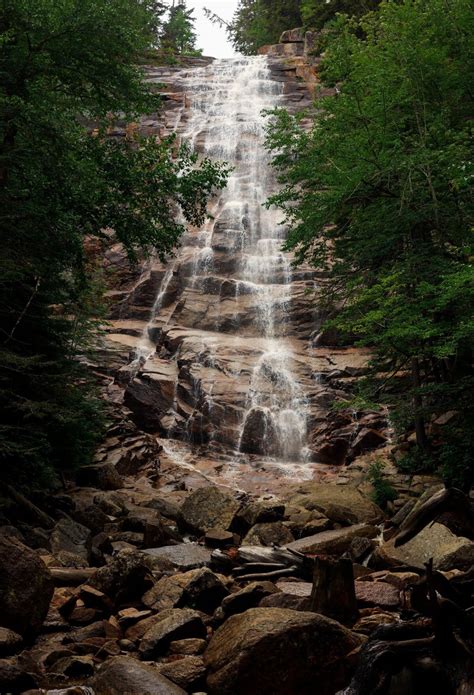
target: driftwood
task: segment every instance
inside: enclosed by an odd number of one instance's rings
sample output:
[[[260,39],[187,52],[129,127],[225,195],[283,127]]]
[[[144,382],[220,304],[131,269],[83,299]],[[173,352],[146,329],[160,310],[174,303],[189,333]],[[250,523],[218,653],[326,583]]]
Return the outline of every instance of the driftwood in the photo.
[[[395,546],[400,546],[408,542],[430,523],[434,521],[443,514],[447,512],[452,512],[466,520],[474,526],[470,501],[468,497],[462,492],[455,488],[449,488],[438,491],[419,507],[408,515],[401,525],[395,536]]]
[[[358,614],[355,591],[353,564],[350,559],[335,559],[329,558],[314,558],[313,585],[310,603],[310,610],[330,617],[344,624],[353,624]]]
[[[311,573],[312,561],[307,559],[304,555],[286,548],[255,546],[244,546],[231,553],[221,550],[212,551],[212,562],[219,567],[225,566],[235,577],[241,580],[272,579],[288,576],[295,576],[303,578],[310,578]]]
[[[96,568],[85,568],[81,569],[67,568],[50,568],[51,573],[55,586],[78,586],[88,581],[96,572]]]

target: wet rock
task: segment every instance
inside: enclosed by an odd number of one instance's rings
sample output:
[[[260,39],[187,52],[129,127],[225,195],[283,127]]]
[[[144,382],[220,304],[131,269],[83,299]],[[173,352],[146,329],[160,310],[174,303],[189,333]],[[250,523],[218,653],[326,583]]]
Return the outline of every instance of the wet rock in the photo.
[[[242,507],[237,514],[235,518],[235,522],[238,532],[246,531],[256,524],[274,522],[283,520],[285,512],[285,505],[278,500],[274,499],[268,500],[261,498],[251,501]]]
[[[35,552],[14,538],[5,537],[0,537],[0,607],[0,625],[14,631],[23,636],[29,636],[39,631],[47,614],[54,589],[51,573]]]
[[[228,616],[244,612],[250,608],[257,607],[265,597],[278,592],[277,587],[272,583],[268,581],[257,582],[257,581],[249,584],[241,590],[231,594],[222,600],[222,609],[225,615]]]
[[[155,668],[147,664],[142,663],[130,657],[122,656],[117,656],[106,661],[100,668],[97,674],[91,682],[91,686],[95,695],[123,695],[127,693],[135,695],[185,695],[185,691],[170,681]]]
[[[359,523],[376,524],[384,520],[383,511],[367,497],[354,487],[347,485],[338,485],[308,482],[293,486],[285,497],[291,505],[304,508],[310,511],[317,510],[330,518],[327,512],[331,513],[337,523],[353,524],[354,520]]]
[[[140,597],[150,586],[150,578],[148,566],[145,559],[142,554],[134,550],[123,550],[107,565],[98,569],[94,576],[90,580],[89,584],[105,594],[117,603],[127,598]]]
[[[193,543],[184,543],[177,545],[148,549],[144,550],[144,555],[149,556],[152,562],[159,561],[165,561],[173,568],[185,571],[209,565],[211,560],[211,551],[203,546]]]
[[[278,437],[276,427],[272,417],[270,411],[264,408],[256,407],[251,410],[248,414],[245,422],[240,445],[240,450],[245,453],[249,453],[259,455],[266,455],[270,456],[278,454]]]
[[[0,657],[3,657],[13,655],[21,649],[23,642],[22,636],[12,630],[6,628],[0,627]]]
[[[284,546],[294,541],[294,537],[290,530],[281,522],[277,521],[272,523],[259,523],[252,527],[242,543],[245,545],[252,545],[273,546],[271,545]]]
[[[397,609],[400,605],[400,597],[399,590],[393,585],[383,582],[355,581],[355,591],[358,604],[369,607],[376,606],[389,609]]]
[[[355,562],[360,562],[367,557],[369,553],[373,550],[376,544],[374,540],[368,538],[362,537],[356,537],[352,539],[352,540],[348,550],[351,559]]]
[[[210,695],[233,695],[237,693],[256,695],[267,693],[274,695],[287,695],[294,692],[300,695],[313,695],[316,682],[318,695],[331,695],[347,683],[351,671],[347,655],[361,643],[360,638],[334,621],[314,613],[302,612],[273,608],[253,608],[241,614],[232,616],[215,633],[205,653],[205,663],[209,670],[207,682]]]
[[[76,476],[76,481],[78,485],[84,487],[97,488],[101,490],[114,490],[123,488],[123,481],[121,476],[112,465],[108,463],[85,466],[79,469]]]
[[[217,487],[212,486],[199,489],[191,493],[186,499],[181,509],[182,521],[185,527],[195,533],[204,534],[211,529],[218,528],[224,530],[229,530],[235,515],[240,507],[240,503],[235,500],[230,494],[223,492]]]
[[[144,634],[139,647],[139,652],[141,660],[151,660],[158,656],[165,654],[171,642],[181,639],[190,638],[204,638],[206,635],[206,630],[198,612],[190,609],[172,609],[161,613],[162,619],[153,626]]]
[[[403,565],[424,569],[424,564],[432,557],[435,568],[452,569],[458,563],[461,569],[466,566],[465,560],[472,556],[474,543],[465,538],[455,536],[452,532],[443,525],[438,523],[434,523],[425,528],[406,544],[396,548],[392,539],[376,549],[371,566],[378,567],[391,567]]]
[[[89,540],[91,533],[89,528],[69,518],[65,518],[58,521],[51,533],[50,542],[51,550],[54,555],[64,551],[80,557],[87,562],[88,557],[87,544]]]
[[[303,538],[288,544],[289,549],[304,553],[317,554],[341,555],[348,550],[354,537],[373,538],[379,533],[377,527],[362,523],[344,528],[326,531],[316,534],[316,535]]]
[[[204,685],[205,681],[206,668],[204,664],[203,659],[197,656],[185,656],[184,658],[164,664],[159,666],[159,671],[171,681],[189,692],[192,692]]]
[[[158,611],[170,608],[186,606],[208,613],[212,613],[227,595],[228,591],[220,579],[207,568],[200,568],[184,573],[161,578],[143,597],[143,603],[148,607]]]

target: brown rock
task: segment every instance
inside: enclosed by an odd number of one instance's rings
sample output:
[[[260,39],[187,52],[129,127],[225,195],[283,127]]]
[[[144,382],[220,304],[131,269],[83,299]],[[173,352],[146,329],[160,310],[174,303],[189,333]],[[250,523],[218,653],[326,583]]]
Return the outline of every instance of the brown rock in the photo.
[[[253,608],[241,614],[232,616],[215,633],[205,654],[205,663],[209,670],[207,682],[210,695],[234,695],[239,692],[248,695],[260,695],[265,692],[274,695],[287,695],[292,692],[301,695],[314,695],[316,682],[318,695],[331,695],[347,683],[350,671],[350,664],[347,655],[361,643],[360,638],[334,621],[314,613],[302,612],[273,608]]]
[[[161,613],[162,619],[153,626],[144,634],[139,647],[139,652],[141,660],[151,660],[160,655],[165,654],[171,642],[179,639],[190,638],[204,638],[206,635],[206,630],[203,624],[199,613],[190,609],[172,609]]]
[[[235,515],[241,505],[232,496],[227,493],[223,492],[217,487],[212,486],[199,489],[191,493],[186,499],[181,509],[183,525],[195,533],[204,534],[211,529],[218,528],[224,530],[229,530]]]
[[[95,695],[122,695],[126,693],[132,695],[185,695],[185,691],[170,681],[151,665],[144,664],[128,656],[117,656],[106,661],[100,668],[97,674],[91,682],[91,686]]]
[[[123,488],[123,482],[122,478],[113,465],[106,463],[81,467],[76,474],[77,485],[84,487],[97,488],[103,490],[114,490]]]
[[[208,645],[205,639],[189,638],[175,641],[170,644],[170,653],[191,656],[197,656],[203,653]]]
[[[244,545],[283,546],[294,541],[294,536],[286,526],[281,521],[277,521],[272,523],[259,523],[252,527],[246,536],[243,542]]]
[[[356,537],[373,538],[379,533],[376,527],[366,524],[358,524],[356,525],[334,530],[325,531],[310,537],[303,538],[287,545],[289,549],[304,553],[319,554],[340,555],[347,551],[351,544],[352,540]]]
[[[399,590],[392,585],[384,582],[377,582],[355,581],[355,590],[358,603],[364,606],[378,606],[382,608],[389,608],[394,609],[400,606],[400,599]]]
[[[148,566],[142,554],[134,550],[123,550],[118,553],[111,563],[98,569],[96,573],[90,580],[90,585],[102,592],[117,603],[127,598],[140,597],[150,587],[150,578]]]
[[[184,658],[164,664],[159,666],[159,671],[171,681],[189,692],[194,691],[205,683],[206,668],[204,665],[203,659],[197,656],[185,656]]]
[[[353,631],[366,635],[370,635],[375,630],[382,625],[387,625],[396,623],[398,618],[395,613],[381,612],[378,611],[367,615],[362,616],[353,627]]]
[[[17,633],[12,630],[6,628],[0,627],[0,657],[9,656],[16,653],[21,649],[23,642],[22,637]]]
[[[148,607],[158,611],[170,608],[188,606],[207,613],[212,613],[221,602],[228,592],[221,580],[207,568],[201,568],[181,574],[164,577],[157,582],[152,589],[143,596],[143,603]]]
[[[272,583],[268,581],[256,582],[258,581],[249,584],[241,590],[227,596],[222,602],[222,610],[226,616],[237,614],[258,606],[264,597],[278,592],[277,587]]]
[[[317,510],[327,516],[328,509],[339,524],[342,520],[347,524],[353,524],[355,519],[358,523],[377,524],[385,519],[382,510],[356,488],[348,485],[340,485],[321,483],[309,482],[291,486],[285,498],[288,502],[297,507],[302,507],[310,511]]]
[[[211,529],[205,533],[205,544],[212,548],[222,548],[234,545],[235,543],[235,537],[233,533],[219,529]]]
[[[45,619],[54,590],[52,577],[50,572],[35,552],[16,539],[3,536],[0,540],[0,604],[1,608],[0,617],[1,626],[12,630],[23,636],[31,636],[39,631]]]
[[[353,455],[357,456],[362,453],[375,449],[387,443],[387,439],[380,431],[373,429],[363,428],[357,436],[351,447]]]

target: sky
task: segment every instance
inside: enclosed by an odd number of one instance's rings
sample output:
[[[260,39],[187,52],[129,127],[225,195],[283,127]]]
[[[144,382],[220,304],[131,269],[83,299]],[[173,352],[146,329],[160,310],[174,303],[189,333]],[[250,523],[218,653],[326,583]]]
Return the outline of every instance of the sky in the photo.
[[[205,16],[203,10],[204,6],[224,19],[228,20],[232,19],[239,0],[187,0],[186,5],[188,9],[194,8],[194,16],[196,19],[196,31],[198,35],[197,47],[202,49],[204,55],[211,56],[218,58],[228,58],[234,56],[235,52],[231,44],[229,43],[225,29],[218,26],[210,22]]]

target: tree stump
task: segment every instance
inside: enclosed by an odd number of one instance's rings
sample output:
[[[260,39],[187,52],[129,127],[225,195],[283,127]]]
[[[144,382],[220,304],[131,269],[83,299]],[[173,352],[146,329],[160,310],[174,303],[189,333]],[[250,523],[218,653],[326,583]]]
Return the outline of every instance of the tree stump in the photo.
[[[313,585],[310,602],[310,610],[334,619],[343,624],[352,624],[358,617],[352,560],[346,559],[320,558],[315,558],[313,574]]]

